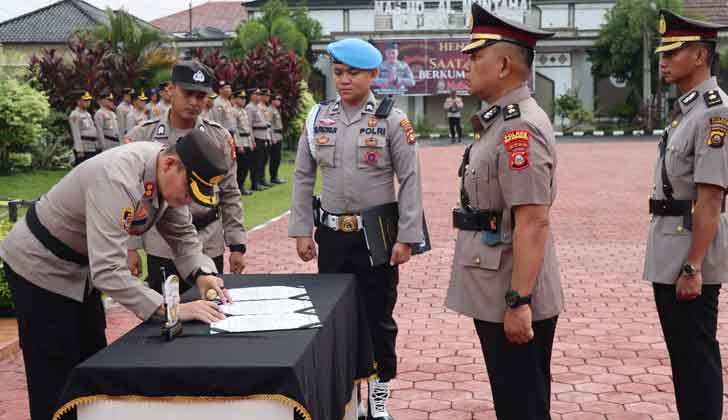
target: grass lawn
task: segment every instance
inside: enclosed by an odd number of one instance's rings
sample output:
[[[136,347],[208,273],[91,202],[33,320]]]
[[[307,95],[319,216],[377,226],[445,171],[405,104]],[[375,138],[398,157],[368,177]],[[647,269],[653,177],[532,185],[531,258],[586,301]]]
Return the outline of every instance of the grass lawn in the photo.
[[[39,197],[46,192],[68,172],[64,170],[41,170],[39,171],[27,172],[16,174],[9,176],[0,176],[0,200],[14,199],[33,200]]]

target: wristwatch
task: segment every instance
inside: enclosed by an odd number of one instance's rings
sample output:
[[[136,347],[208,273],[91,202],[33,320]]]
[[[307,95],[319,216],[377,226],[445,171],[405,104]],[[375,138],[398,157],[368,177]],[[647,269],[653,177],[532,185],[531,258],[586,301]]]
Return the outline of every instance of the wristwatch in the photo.
[[[505,300],[506,304],[509,308],[516,308],[522,305],[531,305],[531,295],[520,297],[519,293],[513,290],[508,290],[505,296]]]
[[[681,274],[685,276],[690,277],[696,275],[700,270],[698,269],[693,265],[689,263],[685,263],[682,267]]]

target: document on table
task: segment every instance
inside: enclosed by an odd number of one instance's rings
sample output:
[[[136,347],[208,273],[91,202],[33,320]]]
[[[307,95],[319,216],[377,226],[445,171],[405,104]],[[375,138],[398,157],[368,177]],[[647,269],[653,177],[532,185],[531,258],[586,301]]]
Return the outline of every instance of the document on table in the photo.
[[[287,313],[285,314],[245,315],[237,316],[232,316],[220,321],[211,324],[211,334],[220,333],[235,333],[299,329],[318,328],[321,326],[318,316],[314,314],[296,313]]]
[[[235,301],[229,304],[221,305],[218,308],[227,316],[252,315],[285,314],[298,312],[308,309],[313,311],[313,304],[308,300],[277,299],[275,300],[263,300]]]
[[[231,300],[235,302],[240,301],[262,300],[287,299],[297,298],[303,295],[308,295],[304,286],[297,287],[285,286],[264,286],[262,287],[234,288],[228,290]]]

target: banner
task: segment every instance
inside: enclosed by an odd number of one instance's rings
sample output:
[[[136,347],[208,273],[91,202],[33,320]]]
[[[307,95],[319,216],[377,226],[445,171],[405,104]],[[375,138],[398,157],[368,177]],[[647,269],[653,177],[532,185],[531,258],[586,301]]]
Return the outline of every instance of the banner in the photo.
[[[466,39],[443,38],[445,39],[418,39],[374,40],[374,44],[382,53],[384,59],[380,67],[379,75],[373,84],[374,94],[421,95],[447,94],[454,89],[460,95],[470,94],[464,68],[469,57],[459,51],[470,41]]]

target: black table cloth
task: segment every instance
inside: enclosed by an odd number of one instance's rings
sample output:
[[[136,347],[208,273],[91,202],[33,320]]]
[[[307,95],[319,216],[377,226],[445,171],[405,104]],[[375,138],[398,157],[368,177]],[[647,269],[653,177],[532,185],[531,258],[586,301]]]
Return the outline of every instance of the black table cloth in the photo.
[[[170,343],[161,339],[159,323],[142,323],[109,346],[74,368],[63,392],[55,419],[79,405],[101,399],[126,398],[149,398],[193,400],[205,397],[228,398],[273,399],[293,407],[297,417],[309,420],[337,420],[342,418],[355,380],[373,373],[371,343],[364,336],[365,325],[361,324],[361,309],[357,304],[357,288],[353,275],[347,274],[297,275],[225,275],[226,288],[268,285],[305,286],[322,324],[322,328],[265,332],[209,335],[209,325],[195,322],[185,323],[183,334]],[[193,288],[183,296],[183,301],[198,298],[197,288]]]

